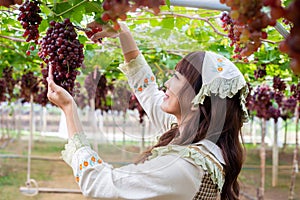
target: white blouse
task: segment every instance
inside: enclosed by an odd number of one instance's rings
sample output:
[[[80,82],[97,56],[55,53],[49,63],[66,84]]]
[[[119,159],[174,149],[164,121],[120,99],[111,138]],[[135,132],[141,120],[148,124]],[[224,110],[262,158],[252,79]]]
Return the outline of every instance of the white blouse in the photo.
[[[204,140],[196,144],[184,146],[172,145],[156,148],[152,151],[152,155],[148,160],[141,164],[130,164],[119,168],[115,168],[101,159],[97,153],[92,150],[84,134],[80,133],[74,135],[74,137],[69,139],[62,154],[63,159],[72,167],[75,178],[78,183],[82,193],[86,196],[103,199],[133,199],[140,200],[144,199],[175,200],[188,200],[193,198],[200,188],[202,179],[205,172],[209,173],[213,182],[217,185],[219,192],[220,192],[224,183],[224,174],[222,164],[225,164],[221,151],[218,146],[208,140]],[[169,129],[172,123],[176,123],[176,117],[165,113],[160,108],[160,104],[164,95],[163,92],[159,91],[153,73],[141,53],[137,58],[128,63],[120,65],[120,69],[127,75],[129,84],[134,91],[138,99],[152,122],[156,128],[158,136]]]

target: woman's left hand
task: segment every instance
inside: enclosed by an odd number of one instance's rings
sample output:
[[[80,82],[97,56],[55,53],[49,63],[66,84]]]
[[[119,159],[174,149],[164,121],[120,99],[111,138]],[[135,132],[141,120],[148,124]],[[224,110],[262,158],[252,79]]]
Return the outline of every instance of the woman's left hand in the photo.
[[[59,107],[64,111],[66,111],[70,106],[71,108],[74,102],[75,104],[73,97],[63,88],[59,86],[55,83],[53,79],[53,74],[52,67],[50,64],[49,69],[49,71],[47,79],[48,83],[48,91],[47,96],[49,100],[50,101]]]

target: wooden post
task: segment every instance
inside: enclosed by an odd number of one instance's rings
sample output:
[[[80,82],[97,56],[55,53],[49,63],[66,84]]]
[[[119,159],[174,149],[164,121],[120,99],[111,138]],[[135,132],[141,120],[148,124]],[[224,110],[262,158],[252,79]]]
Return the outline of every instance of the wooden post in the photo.
[[[92,125],[93,143],[93,147],[94,151],[98,152],[98,140],[96,132],[97,132],[97,123],[95,117],[95,98],[91,98],[90,101],[90,116],[89,114],[91,125]]]
[[[293,166],[291,178],[291,183],[290,187],[289,198],[290,200],[294,199],[294,193],[296,181],[296,174],[299,172],[298,159],[299,146],[298,137],[299,125],[298,127],[299,121],[299,111],[298,113],[299,108],[299,104],[298,102],[296,107],[296,111],[295,126],[296,124],[295,146],[293,158]]]
[[[285,151],[287,144],[287,133],[288,121],[287,123],[288,119],[285,119],[284,122],[284,141],[282,150]]]
[[[122,142],[122,159],[123,161],[126,157],[126,112],[123,112],[123,116],[122,131],[122,137],[123,135]]]
[[[260,164],[261,171],[260,188],[259,186],[258,193],[258,200],[263,200],[264,198],[265,180],[265,160],[266,156],[265,149],[265,144],[266,126],[266,120],[264,119],[262,119],[262,123],[261,128],[262,128],[261,135],[261,141],[260,154],[260,158],[261,166]]]
[[[277,186],[278,182],[278,166],[279,160],[278,155],[279,157],[278,148],[278,125],[277,121],[274,120],[274,138],[273,142],[272,163],[272,185],[273,187]]]

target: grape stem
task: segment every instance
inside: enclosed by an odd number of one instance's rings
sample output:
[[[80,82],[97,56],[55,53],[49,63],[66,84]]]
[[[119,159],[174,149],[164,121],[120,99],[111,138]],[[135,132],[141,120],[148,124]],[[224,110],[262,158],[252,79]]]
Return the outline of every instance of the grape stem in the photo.
[[[0,44],[0,47],[5,47],[3,48],[9,49],[15,51],[16,54],[23,56],[22,54],[17,51],[14,50],[17,50],[13,47],[6,45]]]
[[[88,32],[88,31],[92,31],[93,30],[89,28],[85,28],[78,26],[74,26],[75,28],[81,31]]]

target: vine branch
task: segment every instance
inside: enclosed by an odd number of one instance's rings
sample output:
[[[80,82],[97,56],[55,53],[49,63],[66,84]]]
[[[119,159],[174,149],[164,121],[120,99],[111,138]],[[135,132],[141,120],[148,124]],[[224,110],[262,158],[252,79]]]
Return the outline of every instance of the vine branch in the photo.
[[[27,42],[23,39],[17,38],[9,36],[1,35],[0,34],[0,38],[3,38],[18,42]]]
[[[49,9],[55,17],[59,17],[71,11],[77,7],[81,5],[86,2],[88,2],[88,0],[84,0],[82,1],[77,4],[76,4],[70,8],[58,14],[56,13],[51,9],[44,3],[42,4]]]
[[[205,22],[212,28],[215,33],[224,37],[228,37],[228,35],[221,32],[216,28],[210,20],[210,19],[214,19],[217,17],[211,17],[205,18],[196,16],[192,16],[184,14],[182,14],[171,12],[161,12],[157,15],[173,16],[174,18],[178,17],[192,19],[200,20]],[[280,43],[280,41],[278,42],[265,39],[261,39],[261,41],[266,42],[272,44],[276,44]],[[145,11],[149,12],[153,14],[154,14],[154,12],[150,10],[146,10],[145,8]],[[149,19],[151,19],[152,18],[147,18]],[[145,19],[147,19],[146,18],[142,18]]]
[[[175,17],[179,17],[183,18],[194,19],[203,21],[207,23],[211,26],[215,33],[217,33],[219,35],[223,36],[227,36],[226,34],[222,33],[218,30],[217,29],[209,20],[209,18],[205,18],[196,16],[192,16],[184,14],[182,14],[171,12],[161,12],[157,15],[164,15],[168,16],[169,15]],[[146,11],[151,13],[154,14],[154,12],[150,10],[146,10]]]
[[[0,10],[0,12],[7,12],[11,14],[15,14],[11,11],[9,10]]]
[[[15,51],[16,54],[23,56],[20,52],[14,50],[17,50],[13,47],[6,45],[0,44],[0,47],[2,47]]]

